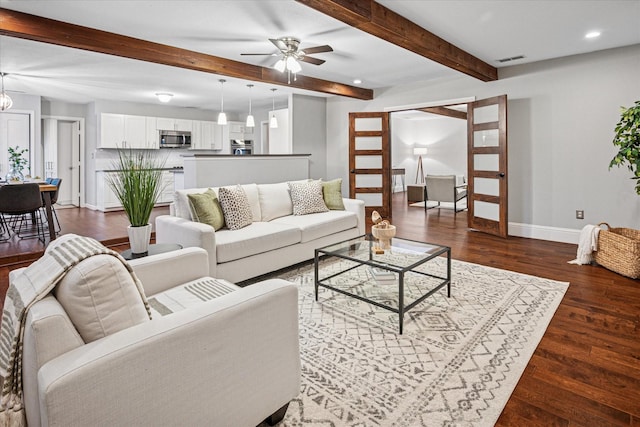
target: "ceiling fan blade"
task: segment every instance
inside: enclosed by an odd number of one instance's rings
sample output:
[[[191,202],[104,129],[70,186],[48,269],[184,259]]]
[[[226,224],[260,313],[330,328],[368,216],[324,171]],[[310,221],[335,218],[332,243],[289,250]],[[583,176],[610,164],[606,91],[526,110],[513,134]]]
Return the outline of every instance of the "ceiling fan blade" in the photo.
[[[242,53],[239,55],[244,56],[276,56],[279,54],[275,53]]]
[[[269,39],[280,51],[285,52],[288,50],[288,46],[282,40],[278,39]]]
[[[307,56],[302,56],[304,57],[299,58],[300,61],[310,63],[316,65],[320,65],[327,61],[324,60],[315,58]]]
[[[308,48],[305,48],[302,50],[306,56],[307,55],[314,54],[318,53],[331,52],[333,51],[332,47],[328,45],[323,45],[321,46],[312,47]]]

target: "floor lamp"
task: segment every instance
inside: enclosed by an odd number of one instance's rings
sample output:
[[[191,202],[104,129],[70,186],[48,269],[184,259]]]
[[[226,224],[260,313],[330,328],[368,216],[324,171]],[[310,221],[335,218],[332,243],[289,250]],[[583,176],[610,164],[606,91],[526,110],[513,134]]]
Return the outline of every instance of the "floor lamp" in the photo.
[[[427,147],[413,147],[413,154],[418,157],[418,163],[415,180],[416,184],[425,184],[425,176],[423,168],[422,160],[422,156],[427,154]],[[417,180],[420,179],[420,181]]]

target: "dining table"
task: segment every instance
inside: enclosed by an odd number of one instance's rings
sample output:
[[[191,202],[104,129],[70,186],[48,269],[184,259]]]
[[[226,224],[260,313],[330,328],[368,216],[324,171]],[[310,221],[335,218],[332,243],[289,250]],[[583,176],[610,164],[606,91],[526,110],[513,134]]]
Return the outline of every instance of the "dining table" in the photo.
[[[50,240],[53,241],[56,237],[52,207],[52,196],[57,190],[57,186],[43,182],[39,184],[40,191],[42,195],[45,207]]]

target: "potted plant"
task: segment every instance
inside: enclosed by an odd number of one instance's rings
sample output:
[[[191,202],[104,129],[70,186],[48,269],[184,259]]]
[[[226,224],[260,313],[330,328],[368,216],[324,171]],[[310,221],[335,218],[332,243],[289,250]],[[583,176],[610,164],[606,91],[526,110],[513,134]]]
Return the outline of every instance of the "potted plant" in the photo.
[[[619,147],[619,151],[611,161],[609,167],[624,165],[626,162],[628,168],[634,175],[631,179],[635,180],[635,189],[637,194],[640,195],[640,101],[636,101],[634,105],[628,108],[621,107],[621,118],[615,128],[615,136],[613,142],[614,145]]]
[[[5,178],[6,178],[7,182],[24,181],[24,177],[22,171],[29,161],[22,156],[29,151],[26,149],[22,149],[18,146],[14,147],[16,148],[8,147],[9,157],[9,166],[10,168]]]
[[[118,149],[117,151],[117,157],[113,163],[113,172],[107,173],[107,182],[122,205],[131,225],[127,228],[132,254],[147,253],[149,244],[152,226],[148,223],[153,208],[163,190],[162,170],[167,158],[161,158],[146,150]]]

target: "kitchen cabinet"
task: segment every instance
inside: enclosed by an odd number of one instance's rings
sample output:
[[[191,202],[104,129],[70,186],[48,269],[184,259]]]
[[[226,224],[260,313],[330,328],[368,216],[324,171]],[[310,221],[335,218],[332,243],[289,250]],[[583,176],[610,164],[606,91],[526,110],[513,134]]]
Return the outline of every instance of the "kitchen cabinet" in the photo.
[[[147,148],[154,149],[159,149],[159,133],[157,129],[157,119],[154,117],[146,117],[146,132]]]
[[[110,172],[96,172],[96,198],[98,211],[107,211],[117,209],[122,209],[122,205],[108,183],[107,174]]]
[[[123,208],[119,200],[109,185],[107,175],[113,172],[105,171],[98,171],[96,174],[96,202],[98,210],[103,211],[119,210]],[[174,194],[174,174],[170,171],[162,171],[162,189],[156,205],[165,205],[173,202]]]
[[[101,115],[99,148],[134,148],[138,149],[155,148],[147,138],[147,118],[144,116],[138,116],[117,114],[103,113]]]
[[[164,118],[156,118],[156,130],[167,130],[184,131],[193,132],[193,121],[184,119]]]
[[[168,204],[173,202],[174,198],[174,173],[170,171],[163,171],[162,174],[162,192],[161,192],[156,205],[163,204]]]
[[[221,150],[223,146],[223,137],[226,133],[224,131],[227,126],[219,125],[215,122],[211,121],[193,121],[192,142],[192,149],[209,150]]]

